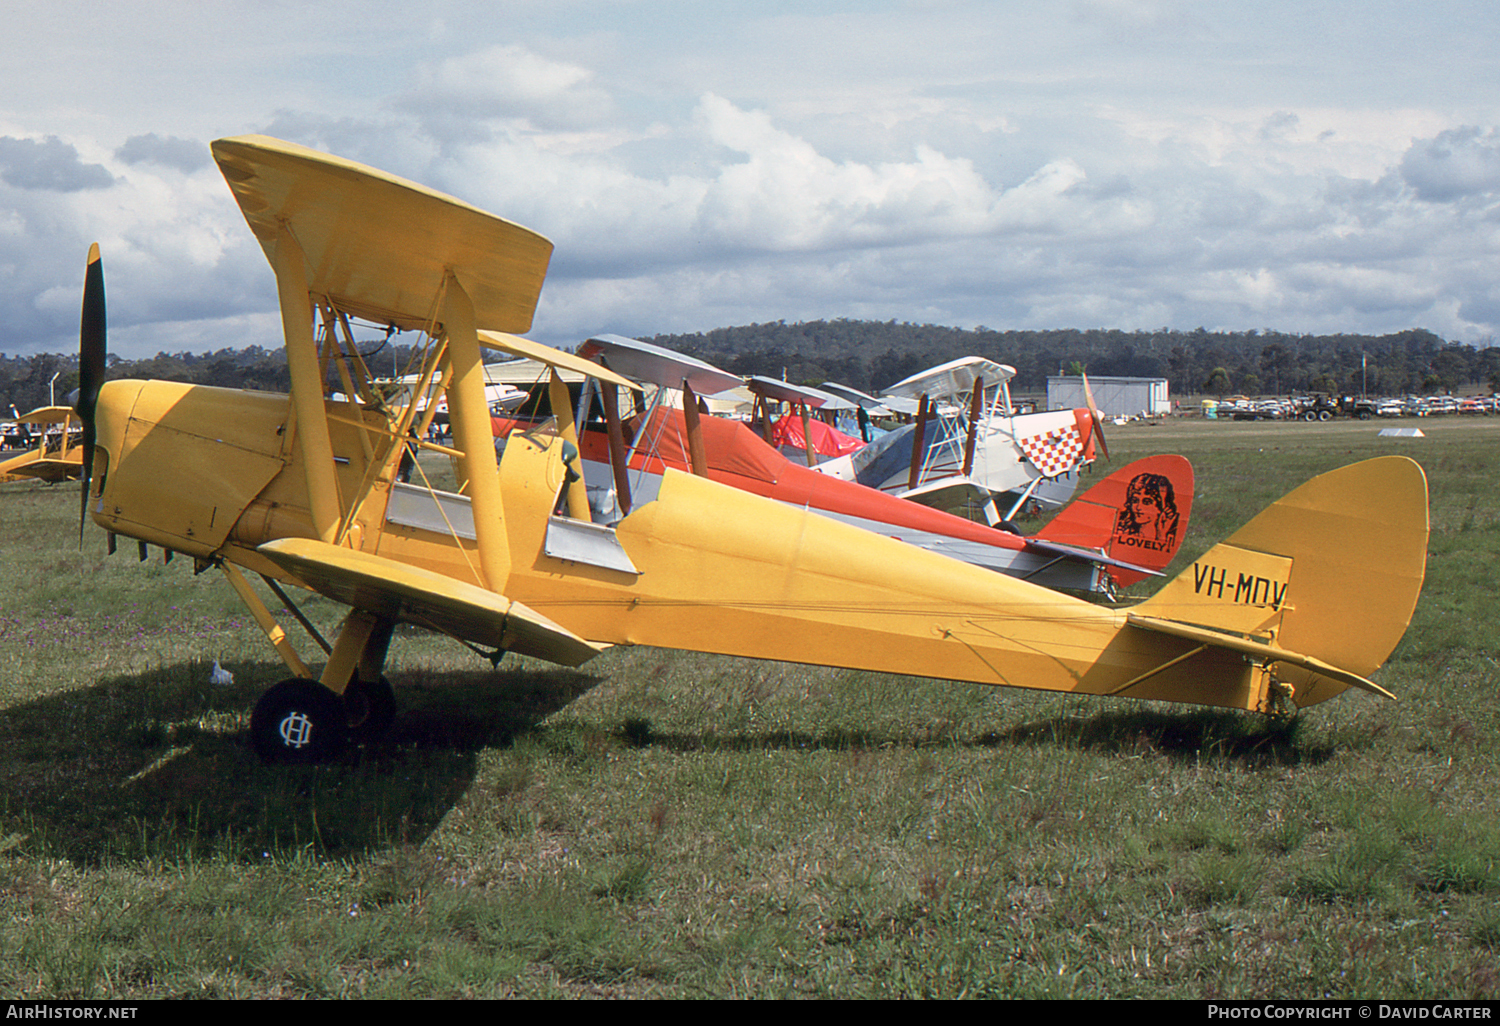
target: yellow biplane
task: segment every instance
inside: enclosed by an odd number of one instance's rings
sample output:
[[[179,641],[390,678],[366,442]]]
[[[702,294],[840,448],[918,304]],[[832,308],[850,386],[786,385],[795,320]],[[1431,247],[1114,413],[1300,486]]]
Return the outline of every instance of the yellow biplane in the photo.
[[[0,463],[0,483],[27,480],[39,480],[50,483],[79,479],[81,474],[83,449],[79,444],[80,423],[74,408],[65,406],[48,406],[36,409],[18,418],[16,424],[34,427],[35,446]]]
[[[267,690],[252,714],[252,741],[267,762],[317,762],[389,725],[396,703],[382,672],[394,626],[411,623],[490,649],[578,666],[609,645],[640,644],[993,684],[1267,711],[1322,702],[1351,687],[1390,696],[1368,678],[1404,634],[1423,580],[1428,525],[1426,477],[1412,460],[1375,459],[1320,476],[1276,503],[1133,609],[1108,609],[672,469],[655,497],[611,525],[591,523],[571,417],[512,435],[497,459],[480,356],[489,347],[580,370],[602,382],[606,419],[627,379],[516,336],[529,329],[553,246],[541,236],[449,197],[374,169],[264,136],[216,141],[212,152],[275,272],[292,383],[289,397],[156,381],[104,381],[104,290],[97,247],[91,252],[84,296],[79,413],[84,423],[84,507],[111,540],[120,534],[220,569],[263,628],[293,676]],[[447,394],[452,446],[426,441],[431,407],[386,405],[355,347],[351,318],[424,334],[420,377]],[[246,577],[257,573],[300,620],[282,585],[311,589],[351,607],[319,670],[309,668]],[[416,449],[447,453],[456,467],[456,492],[402,479]],[[553,370],[553,410],[568,410],[568,392]],[[335,376],[350,401],[327,398]]]

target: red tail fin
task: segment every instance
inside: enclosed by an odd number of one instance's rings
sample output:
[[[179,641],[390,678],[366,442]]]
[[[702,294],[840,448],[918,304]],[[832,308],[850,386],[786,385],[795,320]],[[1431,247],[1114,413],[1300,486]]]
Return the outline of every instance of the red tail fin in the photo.
[[[1042,540],[1105,552],[1111,558],[1162,571],[1175,555],[1187,530],[1195,479],[1188,459],[1175,455],[1159,455],[1138,460],[1109,475],[1063,509],[1035,536]],[[1118,586],[1129,586],[1145,576],[1118,568],[1109,569]]]

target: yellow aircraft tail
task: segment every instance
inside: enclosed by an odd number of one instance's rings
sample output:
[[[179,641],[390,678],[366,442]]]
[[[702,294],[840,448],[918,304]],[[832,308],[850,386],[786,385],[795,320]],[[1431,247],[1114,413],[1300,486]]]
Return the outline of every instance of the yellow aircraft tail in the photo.
[[[1212,548],[1150,599],[1130,609],[1129,622],[1134,626],[1240,651],[1274,666],[1277,678],[1294,689],[1293,699],[1299,707],[1325,701],[1351,685],[1394,697],[1365,678],[1385,661],[1407,629],[1423,582],[1429,525],[1426,475],[1410,458],[1392,456],[1369,460],[1320,475],[1271,505],[1223,543]]]

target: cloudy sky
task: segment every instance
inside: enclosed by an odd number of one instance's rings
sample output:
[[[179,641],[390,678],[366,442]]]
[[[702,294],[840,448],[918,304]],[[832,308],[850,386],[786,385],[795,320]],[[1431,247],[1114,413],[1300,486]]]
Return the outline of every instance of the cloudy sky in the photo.
[[[86,246],[102,243],[109,286],[112,348],[125,355],[279,344],[273,277],[207,151],[214,137],[262,132],[359,160],[429,185],[541,232],[557,245],[532,337],[564,345],[605,330],[639,336],[783,319],[868,318],[999,328],[1191,328],[1380,333],[1422,326],[1456,341],[1489,343],[1500,335],[1500,6],[1484,0],[1062,0],[1049,4],[955,0],[714,0],[502,0],[483,3],[361,0],[97,3],[5,4],[6,50],[0,81],[0,353],[72,350]]]

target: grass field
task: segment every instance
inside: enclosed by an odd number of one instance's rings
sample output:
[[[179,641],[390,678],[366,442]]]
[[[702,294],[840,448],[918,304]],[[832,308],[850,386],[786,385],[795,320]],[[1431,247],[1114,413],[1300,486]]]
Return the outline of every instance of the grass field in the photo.
[[[194,578],[190,560],[138,562],[129,542],[112,558],[92,525],[78,552],[76,490],[22,485],[0,488],[0,987],[5,997],[857,997],[1500,997],[1500,702],[1495,574],[1500,541],[1500,420],[1423,422],[1426,439],[1380,439],[1375,424],[1183,423],[1113,429],[1114,464],[1157,451],[1190,456],[1199,482],[1183,564],[1309,475],[1390,451],[1413,455],[1428,471],[1433,529],[1426,586],[1408,636],[1376,679],[1401,697],[1397,704],[1352,691],[1291,721],[653,650],[613,650],[575,673],[509,657],[497,671],[453,642],[400,634],[388,669],[404,705],[391,739],[318,769],[263,769],[249,751],[246,727],[258,693],[287,674],[216,572]],[[331,630],[341,610],[313,599],[307,610]],[[236,674],[229,687],[207,683],[214,659]]]

